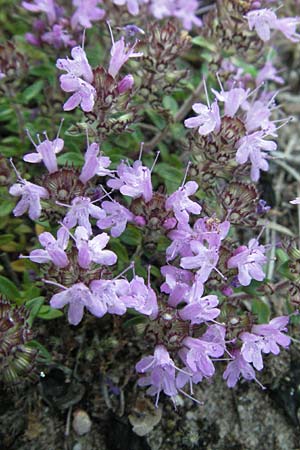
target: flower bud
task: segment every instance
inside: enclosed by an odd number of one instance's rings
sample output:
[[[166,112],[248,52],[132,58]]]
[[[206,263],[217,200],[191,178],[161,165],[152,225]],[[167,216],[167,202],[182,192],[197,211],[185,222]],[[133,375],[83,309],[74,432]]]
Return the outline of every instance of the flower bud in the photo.
[[[131,90],[134,84],[134,79],[132,75],[131,74],[127,74],[118,84],[118,90],[119,94],[122,94],[128,91],[129,90]]]

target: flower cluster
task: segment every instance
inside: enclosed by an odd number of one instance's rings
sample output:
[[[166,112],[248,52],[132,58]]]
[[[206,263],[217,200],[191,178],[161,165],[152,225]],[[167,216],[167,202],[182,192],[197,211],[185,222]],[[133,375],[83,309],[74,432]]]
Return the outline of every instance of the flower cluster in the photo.
[[[208,90],[204,80],[206,103],[193,103],[194,95],[172,116],[174,103],[167,96],[172,86],[177,86],[185,71],[172,70],[181,47],[187,49],[191,41],[186,32],[175,33],[176,27],[170,22],[160,28],[158,23],[149,24],[148,45],[136,37],[147,34],[136,25],[120,26],[121,36],[116,42],[108,22],[112,42],[107,66],[91,67],[83,46],[78,45],[83,30],[104,17],[119,11],[135,16],[147,12],[159,20],[169,17],[179,19],[186,30],[202,26],[201,11],[202,2],[195,0],[87,0],[72,0],[72,13],[54,1],[34,0],[22,2],[22,6],[31,12],[44,14],[46,19],[37,21],[33,28],[37,32],[26,37],[34,46],[47,42],[57,48],[71,47],[71,57],[57,58],[56,67],[62,72],[59,78],[61,89],[71,95],[63,105],[63,111],[71,111],[79,106],[84,113],[82,122],[76,124],[78,133],[86,131],[87,145],[82,166],[61,166],[56,156],[66,148],[59,131],[52,141],[45,132],[35,140],[26,132],[35,150],[22,156],[26,163],[44,165],[46,172],[37,184],[22,177],[13,165],[18,179],[9,189],[10,195],[20,198],[12,213],[17,217],[27,213],[33,221],[43,220],[44,213],[49,220],[42,231],[38,226],[38,246],[20,257],[42,266],[50,305],[54,309],[66,309],[69,323],[75,327],[89,314],[97,318],[107,315],[128,316],[139,315],[144,328],[145,349],[152,345],[152,354],[142,357],[135,365],[139,386],[146,386],[148,394],[155,397],[156,407],[162,392],[176,404],[179,393],[199,403],[194,397],[193,386],[214,376],[218,364],[223,368],[223,378],[231,389],[241,379],[259,381],[256,376],[264,367],[263,357],[271,353],[277,355],[292,342],[287,333],[289,315],[282,315],[257,324],[257,315],[239,298],[254,286],[265,289],[265,267],[268,262],[268,248],[263,242],[264,224],[257,221],[271,208],[258,195],[254,185],[260,178],[260,172],[269,170],[270,153],[277,149],[276,139],[279,120],[275,120],[276,93],[266,90],[266,82],[282,84],[283,80],[270,60],[253,77],[231,61],[223,60],[216,75],[220,87]],[[166,136],[173,123],[187,116],[191,105],[196,116],[184,119],[185,128],[196,130],[188,138],[193,152],[182,183],[168,179],[164,186],[159,184],[165,162],[157,167],[158,151],[152,166],[148,166],[157,136],[145,147],[148,154],[143,156],[143,143],[137,160],[134,151],[115,160],[104,144],[111,134],[128,130],[130,112],[134,109],[138,123],[147,112],[155,124],[157,117],[148,107],[152,102],[169,122],[159,133],[158,139]],[[296,28],[299,22],[298,18],[278,18],[272,9],[257,9],[260,2],[241,2],[246,4],[239,25],[248,20],[250,30],[255,29],[263,42],[270,39],[272,30],[278,30],[295,43],[300,40]],[[238,228],[245,223],[251,226],[263,225],[261,234],[250,234],[248,242],[237,242]],[[127,240],[130,233],[138,238],[138,244],[127,252],[125,271],[117,238]],[[140,58],[137,71],[123,74],[124,66],[132,58]],[[163,108],[158,92],[161,87],[166,105],[170,101],[171,109]],[[169,156],[163,144],[160,148],[164,159]],[[146,122],[145,135],[155,127]],[[299,197],[290,203],[300,204]],[[1,79],[7,76],[1,71]]]

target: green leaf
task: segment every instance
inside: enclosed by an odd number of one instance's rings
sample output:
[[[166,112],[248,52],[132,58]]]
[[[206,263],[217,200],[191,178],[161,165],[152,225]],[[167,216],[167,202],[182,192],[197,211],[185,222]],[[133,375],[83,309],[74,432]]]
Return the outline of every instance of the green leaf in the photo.
[[[252,303],[252,312],[257,315],[258,319],[258,323],[263,324],[263,323],[267,323],[269,322],[270,314],[270,306],[265,303],[262,300],[255,298]]]
[[[147,320],[147,318],[146,317],[141,315],[142,316],[137,316],[127,320],[127,321],[124,322],[123,327],[124,328],[126,329],[132,327],[141,323],[145,323]]]
[[[195,45],[205,48],[209,50],[214,51],[216,50],[216,48],[214,44],[206,40],[204,37],[200,36],[197,36],[192,39],[192,43]]]
[[[51,308],[51,306],[47,305],[43,305],[40,309],[38,314],[37,317],[38,317],[45,320],[50,320],[58,318],[62,316],[63,316],[63,312],[60,310]]]
[[[29,346],[29,347],[37,349],[39,351],[39,355],[43,357],[46,363],[47,362],[51,362],[52,358],[51,354],[48,351],[41,343],[35,340],[32,340],[26,344]]]
[[[45,298],[43,297],[38,297],[28,301],[25,303],[26,307],[30,309],[30,313],[28,321],[30,327],[31,327],[41,308],[45,300]]]
[[[14,239],[14,235],[12,234],[4,234],[0,236],[0,245],[4,244],[9,243]]]
[[[15,284],[12,281],[5,277],[0,275],[0,292],[6,297],[10,300],[15,301],[20,298],[20,295],[19,290]]]
[[[128,245],[134,246],[138,246],[141,242],[142,238],[141,231],[131,225],[129,225],[125,231],[120,237],[121,241]]]
[[[82,155],[80,153],[72,152],[67,152],[67,153],[60,155],[57,159],[59,164],[64,165],[67,163],[70,165],[72,165],[72,164],[76,167],[80,167],[84,163],[84,159]]]
[[[37,95],[42,91],[44,85],[44,81],[43,80],[39,80],[35,82],[30,86],[25,89],[22,94],[23,99],[26,103],[38,96]]]
[[[174,98],[170,96],[165,96],[163,99],[163,106],[168,110],[174,115],[175,115],[179,108],[178,105],[177,101]]]

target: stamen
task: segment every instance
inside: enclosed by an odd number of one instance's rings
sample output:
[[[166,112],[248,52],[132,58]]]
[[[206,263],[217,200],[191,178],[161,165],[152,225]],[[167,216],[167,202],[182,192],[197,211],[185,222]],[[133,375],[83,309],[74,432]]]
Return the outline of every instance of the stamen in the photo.
[[[186,181],[189,169],[192,163],[191,162],[190,160],[187,165],[184,177],[182,183],[180,187],[183,188],[184,185]]]
[[[25,181],[21,176],[19,172],[13,162],[13,159],[11,158],[9,158],[9,161],[13,169],[16,174],[18,180],[23,184],[25,184]]]
[[[119,274],[111,280],[113,281],[118,279],[130,270],[132,269],[135,277],[135,270],[134,272],[135,264],[133,260],[130,265]]]
[[[65,204],[58,201],[55,202],[55,203],[60,206],[67,207],[67,208],[71,208],[73,206]]]
[[[160,151],[157,151],[156,156],[152,165],[151,170],[150,168],[150,172],[151,174],[156,164],[160,154]]]
[[[60,122],[60,123],[56,137],[56,139],[58,139],[61,131],[64,120],[64,118],[62,118]]]
[[[59,287],[65,290],[69,289],[64,286],[58,283],[44,279],[40,280],[47,284],[53,285],[57,287]]]
[[[82,50],[84,50],[85,42],[86,32],[86,28],[83,29],[82,40]]]
[[[181,389],[178,389],[178,391],[191,400],[199,404],[200,405],[204,405],[204,402],[202,402],[193,397]]]
[[[25,132],[26,130],[26,134],[29,139],[36,149],[37,146],[34,141],[28,129],[26,127]]]
[[[115,44],[115,43],[111,27],[109,19],[108,21],[107,19],[106,23],[108,27],[112,43],[113,47]]]
[[[208,94],[206,82],[205,78],[203,76],[203,82],[206,98],[207,104],[209,108],[211,107]]]
[[[144,142],[141,142],[140,145],[139,157],[138,160],[140,161],[142,157],[144,146]]]

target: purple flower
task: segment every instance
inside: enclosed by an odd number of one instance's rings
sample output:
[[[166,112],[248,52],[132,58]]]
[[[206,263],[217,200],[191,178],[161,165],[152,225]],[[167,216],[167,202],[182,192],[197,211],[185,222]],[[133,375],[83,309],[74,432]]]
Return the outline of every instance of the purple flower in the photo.
[[[103,201],[101,205],[106,214],[104,218],[99,219],[97,222],[97,226],[101,229],[111,228],[111,236],[116,238],[120,236],[125,230],[128,221],[133,221],[134,215],[126,208],[117,202],[115,201],[111,202],[107,201]]]
[[[208,321],[213,320],[220,314],[220,310],[218,308],[214,308],[219,304],[218,299],[216,295],[210,295],[202,297],[204,290],[203,284],[197,279],[196,279],[189,294],[186,301],[190,303],[178,312],[181,319],[191,321],[192,325],[196,324],[200,324]]]
[[[198,27],[202,26],[202,20],[197,17],[196,14],[199,7],[199,2],[196,0],[178,0],[174,3],[176,4],[176,8],[174,11],[174,16],[181,20],[184,28],[188,31],[192,29],[193,25],[198,26]]]
[[[284,84],[284,79],[276,74],[279,72],[277,70],[273,65],[271,61],[267,61],[264,66],[258,73],[256,78],[256,82],[257,86],[261,85],[264,81],[266,81],[270,80],[280,84]]]
[[[230,389],[235,386],[239,380],[241,376],[245,379],[249,381],[255,379],[255,372],[251,364],[246,361],[243,357],[239,350],[233,350],[232,355],[234,356],[234,360],[228,363],[227,367],[223,374],[223,379],[227,381],[227,385]]]
[[[9,191],[10,194],[17,197],[21,196],[21,199],[14,209],[13,212],[16,217],[23,215],[28,209],[29,212],[29,217],[33,220],[37,220],[40,216],[41,212],[41,208],[40,199],[48,199],[49,195],[48,191],[44,188],[24,180],[20,180],[19,182],[12,185]]]
[[[99,207],[93,204],[88,197],[77,197],[72,200],[72,204],[66,216],[63,221],[64,224],[69,230],[77,225],[84,227],[91,236],[92,230],[91,225],[89,220],[89,216],[98,219],[105,217],[105,212]]]
[[[249,90],[245,90],[242,88],[233,88],[228,91],[224,91],[223,88],[220,93],[212,88],[212,90],[219,101],[224,102],[225,108],[224,110],[225,116],[234,117],[234,116],[239,108],[245,101],[249,93]]]
[[[56,309],[60,309],[69,303],[68,316],[68,321],[73,325],[78,325],[82,319],[84,311],[84,307],[86,307],[90,313],[97,317],[102,317],[103,313],[103,309],[102,305],[98,300],[92,293],[88,287],[82,283],[78,283],[69,288],[65,288],[63,291],[52,296],[50,303],[51,307]]]
[[[107,185],[114,189],[118,189],[124,195],[129,196],[133,198],[137,198],[142,196],[147,203],[152,199],[152,192],[151,173],[149,169],[145,166],[143,166],[141,160],[134,161],[133,168],[123,162],[118,166],[117,170],[117,174],[119,178],[108,180]]]
[[[81,79],[76,77],[72,75],[62,75],[60,78],[61,88],[66,92],[74,92],[74,94],[67,100],[63,106],[64,111],[69,111],[74,109],[80,105],[81,109],[85,112],[91,112],[93,109],[95,101],[96,91],[94,87],[90,84]]]
[[[61,152],[64,146],[64,140],[58,137],[52,141],[49,140],[45,133],[46,138],[47,139],[40,143],[40,139],[38,145],[35,144],[33,140],[28,133],[29,137],[31,141],[35,147],[36,151],[35,153],[29,153],[23,156],[23,160],[30,163],[39,163],[42,161],[50,173],[55,173],[58,169],[56,155],[57,153]]]
[[[169,294],[168,303],[171,307],[176,307],[180,302],[185,301],[186,295],[189,293],[193,279],[193,274],[189,271],[174,267],[174,266],[167,265],[161,268],[161,273],[165,276],[166,280],[160,287],[161,292]]]
[[[71,25],[73,29],[77,29],[79,24],[83,28],[92,28],[92,21],[96,21],[100,20],[105,16],[105,11],[97,6],[102,3],[102,0],[73,0],[73,5],[77,8],[75,12],[71,18]]]
[[[158,406],[159,397],[162,390],[166,395],[171,397],[174,402],[174,398],[178,393],[176,385],[175,371],[175,367],[174,363],[165,347],[162,345],[157,345],[154,352],[154,356],[148,356],[141,359],[136,365],[136,371],[139,373],[146,373],[147,375],[139,379],[138,384],[141,386],[150,386],[147,391],[147,394],[152,395],[156,395],[156,400],[155,405]]]
[[[110,158],[103,156],[99,155],[99,146],[97,143],[93,143],[88,146],[85,155],[85,163],[82,169],[81,174],[79,178],[83,183],[87,183],[87,181],[91,179],[94,175],[103,176],[112,175],[113,172],[107,168],[110,166],[111,162]]]
[[[134,84],[134,79],[132,75],[131,74],[127,74],[129,75],[124,76],[120,82],[119,82],[117,87],[119,94],[122,94],[132,89]]]
[[[126,4],[128,9],[129,13],[133,15],[137,15],[139,12],[139,4],[148,3],[148,0],[113,0],[113,3],[117,5],[121,6]]]
[[[239,164],[243,164],[250,160],[252,166],[251,169],[251,179],[254,181],[258,181],[260,173],[260,170],[267,171],[269,166],[266,159],[268,155],[264,152],[276,151],[277,145],[274,141],[268,141],[264,140],[265,134],[263,131],[257,131],[253,133],[245,136],[240,139],[237,144],[237,149],[236,160]]]
[[[151,4],[150,5],[150,10],[154,17],[158,19],[162,19],[169,16],[173,15],[173,14],[175,10],[175,6],[174,4],[176,0],[152,0]]]
[[[121,297],[125,295],[129,290],[130,286],[128,281],[124,279],[119,280],[95,280],[91,282],[90,287],[94,297],[98,300],[98,309],[102,309],[101,317],[107,313],[121,315],[125,314],[126,310],[126,306]]]
[[[93,72],[91,67],[87,59],[85,51],[81,47],[77,46],[71,50],[71,55],[73,60],[68,58],[62,59],[58,59],[56,63],[56,67],[61,70],[65,71],[69,74],[74,76],[78,78],[82,78],[89,83],[93,83]]]
[[[54,24],[51,31],[45,32],[41,37],[42,41],[58,49],[62,47],[69,47],[73,46],[77,43],[76,42],[64,27],[64,24]]]
[[[277,17],[275,13],[271,10],[267,9],[258,9],[260,10],[255,10],[248,12],[246,16],[248,20],[248,24],[250,29],[251,30],[255,29],[258,35],[262,40],[266,42],[266,41],[270,40],[270,30],[273,29],[277,21]]]
[[[88,269],[92,261],[98,264],[106,265],[110,266],[115,264],[117,260],[117,255],[113,252],[109,250],[103,250],[106,246],[109,240],[107,233],[102,233],[93,238],[89,241],[89,233],[85,227],[80,226],[76,228],[74,235],[75,237],[76,246],[78,250],[78,262],[79,266],[85,269]]]
[[[300,18],[296,17],[295,18],[289,17],[285,18],[283,18],[277,19],[274,25],[274,29],[276,29],[282,32],[285,36],[285,37],[291,41],[296,43],[300,41],[300,34],[296,32],[296,28],[300,23]]]
[[[30,2],[24,1],[22,2],[22,6],[29,11],[34,12],[42,12],[46,13],[49,23],[52,24],[56,21],[56,5],[54,0],[34,0],[33,3],[28,3]]]
[[[64,110],[68,111],[74,109],[80,104],[81,108],[86,112],[92,111],[94,105],[96,92],[95,88],[91,84],[93,81],[93,73],[84,51],[81,47],[74,47],[71,52],[73,60],[68,58],[64,59],[58,59],[56,65],[59,69],[68,72],[60,76],[60,80],[61,88],[66,92],[75,92],[64,105]]]
[[[68,266],[69,262],[68,258],[64,250],[67,248],[69,238],[64,227],[63,227],[58,230],[57,235],[57,240],[50,232],[44,232],[39,235],[39,240],[41,244],[44,248],[44,250],[38,249],[31,252],[29,256],[30,260],[39,264],[51,262],[58,267],[61,268]]]
[[[206,340],[198,338],[199,339],[188,337],[183,340],[183,344],[188,350],[179,351],[180,356],[185,363],[187,368],[193,372],[191,373],[196,373],[200,372],[202,376],[211,377],[215,373],[215,369],[213,363],[210,358],[211,357],[217,358],[223,355],[224,351],[224,347],[218,343],[210,342]]]
[[[212,132],[218,132],[220,129],[221,122],[218,103],[215,101],[210,107],[200,103],[197,103],[192,106],[193,111],[199,115],[193,118],[189,118],[184,121],[184,125],[188,128],[199,128],[198,131],[200,135],[207,135]]]
[[[262,357],[263,341],[262,337],[248,332],[242,332],[239,336],[243,343],[241,350],[241,353],[245,361],[249,363],[253,363],[253,366],[259,371],[263,369],[263,361]]]
[[[136,43],[131,47],[125,44],[125,40],[123,36],[119,41],[113,43],[111,50],[111,57],[108,72],[114,79],[122,67],[130,58],[140,57],[144,54],[140,52],[136,53],[134,51]]]
[[[130,283],[130,292],[126,295],[121,298],[127,307],[128,308],[133,308],[142,314],[148,315],[152,319],[156,319],[158,312],[158,308],[156,295],[154,291],[150,286],[146,286],[143,277],[135,276]]]
[[[186,256],[181,259],[180,266],[185,269],[197,269],[197,274],[201,282],[205,282],[208,278],[211,272],[216,266],[219,258],[218,249],[215,247],[208,247],[197,241],[193,241],[190,243],[190,247],[195,256]]]
[[[245,124],[247,132],[249,134],[256,130],[260,129],[266,132],[273,130],[275,125],[270,121],[271,111],[268,104],[260,100],[256,100],[253,104],[247,107],[247,112]]]
[[[202,208],[199,204],[189,199],[189,196],[193,195],[198,189],[198,184],[193,181],[189,181],[183,186],[182,186],[176,191],[167,198],[165,205],[167,210],[173,209],[175,216],[178,221],[187,222],[189,221],[189,213],[200,214]]]
[[[227,265],[229,269],[234,268],[238,268],[238,279],[241,285],[245,286],[249,285],[252,279],[259,281],[261,281],[265,278],[265,274],[261,266],[267,262],[267,259],[265,255],[265,248],[263,245],[259,245],[258,239],[251,239],[249,242],[248,247],[243,245],[237,248],[231,258],[229,258]]]
[[[289,346],[291,341],[290,337],[282,333],[287,331],[286,327],[289,321],[289,316],[281,316],[270,320],[269,324],[253,325],[251,331],[254,334],[263,337],[262,342],[262,350],[265,354],[272,353],[277,356],[280,352],[280,349],[278,345],[280,345],[285,348]]]

